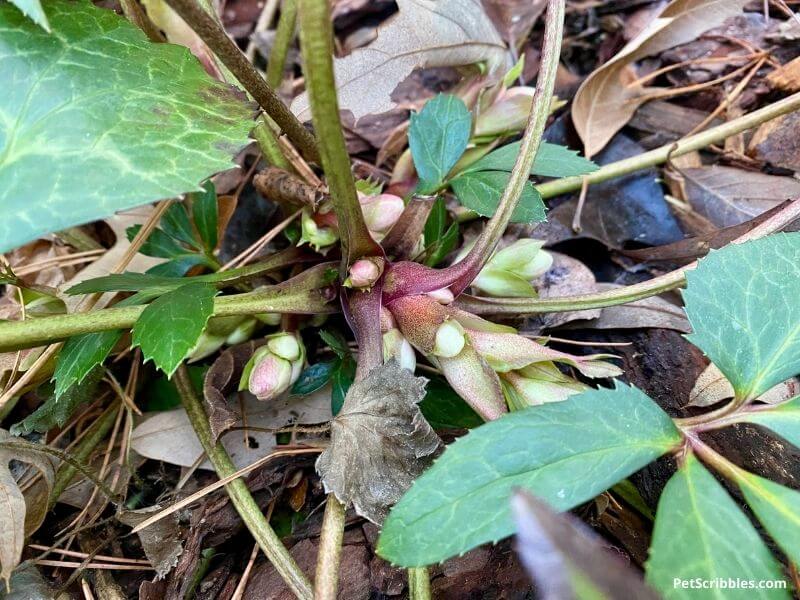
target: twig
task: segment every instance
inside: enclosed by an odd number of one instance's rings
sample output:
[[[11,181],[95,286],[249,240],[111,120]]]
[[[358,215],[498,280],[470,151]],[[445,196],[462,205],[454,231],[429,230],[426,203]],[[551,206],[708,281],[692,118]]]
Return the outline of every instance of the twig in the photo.
[[[237,478],[224,486],[236,510],[264,553],[291,590],[297,597],[305,600],[313,598],[311,584],[267,521],[243,480]],[[237,471],[229,455],[221,443],[214,443],[207,416],[200,400],[197,396],[185,365],[181,365],[175,373],[175,383],[190,422],[202,446],[220,478],[228,477]]]
[[[314,137],[296,118],[248,60],[238,47],[227,35],[220,25],[193,0],[166,0],[167,4],[175,10],[220,59],[271,118],[275,121],[304,155],[315,162],[319,158]]]

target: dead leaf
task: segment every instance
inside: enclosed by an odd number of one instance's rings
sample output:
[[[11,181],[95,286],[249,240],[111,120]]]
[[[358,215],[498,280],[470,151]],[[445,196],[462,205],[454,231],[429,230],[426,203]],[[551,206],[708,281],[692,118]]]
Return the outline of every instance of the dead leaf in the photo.
[[[156,572],[157,579],[163,579],[176,565],[183,550],[182,539],[180,535],[178,513],[173,513],[167,516],[137,532],[144,552]],[[134,527],[162,509],[159,504],[138,510],[126,510],[117,515],[117,519],[124,524]]]
[[[712,166],[696,168],[684,169],[680,172],[687,200],[696,211],[718,227],[730,227],[748,221],[787,200],[800,197],[800,181],[791,178],[747,171],[731,167]]]
[[[0,429],[0,492],[0,555],[0,577],[8,583],[14,570],[20,561],[27,532],[37,529],[44,515],[41,511],[35,511],[28,514],[25,498],[18,486],[15,478],[9,468],[10,461],[15,460],[31,465],[40,471],[46,484],[46,492],[48,496],[54,484],[55,472],[54,461],[47,455],[30,448],[33,444],[10,435],[6,430]],[[30,522],[35,512],[38,523]]]
[[[10,583],[11,591],[7,593],[5,589],[0,589],[0,600],[72,600],[72,595],[62,591],[52,586],[31,561],[25,561],[15,570]]]
[[[586,156],[591,157],[602,149],[633,115],[638,107],[646,101],[644,95],[654,89],[632,84],[638,78],[632,64],[641,59],[695,39],[702,33],[719,25],[728,18],[740,13],[749,0],[673,0],[643,31],[632,40],[611,60],[593,72],[580,87],[573,102],[572,115],[575,126],[584,143]]]
[[[547,0],[482,0],[485,11],[505,41],[512,45],[525,37],[547,7]]]
[[[132,448],[144,457],[182,466],[192,466],[203,453],[202,447],[183,408],[157,413],[150,417],[135,428],[131,437]],[[242,393],[244,417],[237,419],[236,425],[256,427],[266,429],[275,429],[294,424],[308,424],[325,422],[331,419],[330,388],[326,387],[310,395],[300,398],[293,397],[266,402],[261,402],[248,393]],[[232,432],[223,437],[222,441],[237,468],[241,468],[250,464],[272,452],[276,442],[274,432],[244,429],[240,431]],[[198,468],[211,469],[211,463],[206,460]]]
[[[730,383],[716,365],[711,362],[698,378],[691,392],[687,406],[706,407],[713,405],[722,400],[734,397],[734,390]],[[767,404],[777,404],[794,397],[800,393],[800,379],[792,378],[775,386],[760,396],[758,400]]]
[[[351,111],[356,121],[365,115],[384,113],[395,107],[390,93],[417,68],[467,65],[486,61],[490,72],[495,72],[507,65],[507,52],[502,40],[484,11],[479,0],[398,0],[399,14],[378,30],[378,36],[373,43],[335,61],[334,65],[340,109]],[[305,92],[292,102],[291,109],[302,121],[310,119],[308,96]]]
[[[439,438],[421,414],[417,404],[424,398],[427,380],[415,376],[392,361],[387,364],[373,369],[364,380],[354,383],[347,394],[342,410],[331,423],[331,443],[315,464],[322,478],[326,492],[333,492],[340,501],[346,504],[352,503],[357,513],[377,524],[382,523],[390,507],[396,502],[428,465],[441,445]]]
[[[797,131],[800,126],[800,115],[795,111],[763,124],[757,129],[749,145],[749,154],[759,160],[767,162],[775,166],[795,171],[800,171],[800,139],[798,139]]]

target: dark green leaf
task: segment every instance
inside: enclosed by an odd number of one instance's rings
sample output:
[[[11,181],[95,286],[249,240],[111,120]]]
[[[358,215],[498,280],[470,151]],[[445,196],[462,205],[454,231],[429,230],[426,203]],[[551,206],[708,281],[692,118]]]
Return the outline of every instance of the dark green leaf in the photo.
[[[481,171],[462,174],[455,178],[451,183],[451,187],[462,205],[485,217],[491,217],[496,211],[503,193],[508,184],[510,173],[498,171]],[[530,182],[526,182],[520,199],[512,215],[512,222],[519,223],[532,223],[544,221],[546,217],[544,204],[537,190]]]
[[[447,212],[446,206],[442,196],[438,196],[432,205],[430,213],[424,227],[424,231],[425,243],[429,245],[439,240],[442,236],[446,224]]]
[[[485,422],[442,378],[434,377],[428,381],[425,398],[419,405],[421,412],[433,429],[467,429],[477,427]]]
[[[133,327],[132,347],[141,347],[145,361],[152,359],[156,365],[170,377],[195,345],[213,311],[214,304],[213,300],[217,290],[209,284],[199,283],[190,283],[160,296],[147,306]]]
[[[416,170],[419,176],[418,192],[423,194],[432,193],[442,186],[447,175],[466,149],[471,131],[471,115],[463,101],[455,95],[441,94],[427,102],[420,112],[410,114],[409,145]]]
[[[291,389],[291,394],[300,396],[310,394],[318,390],[328,383],[331,379],[333,371],[338,367],[339,360],[320,362],[310,366],[303,371]]]
[[[194,231],[190,222],[188,213],[185,207],[182,203],[173,203],[165,212],[160,221],[160,225],[166,234],[175,239],[185,243],[194,248],[198,248],[198,243]]]
[[[704,351],[730,382],[739,398],[754,399],[779,383],[800,372],[800,242],[800,233],[780,233],[758,240],[732,245],[711,253],[699,262],[697,269],[687,272],[687,288],[683,294],[687,313],[693,332],[687,336],[690,341]]]
[[[8,2],[0,3],[0,81],[4,82],[0,102],[0,201],[4,216],[0,224],[0,252],[8,251],[43,234],[101,218],[118,211],[198,189],[198,182],[231,166],[231,158],[248,142],[247,135],[252,126],[252,105],[235,89],[211,78],[187,48],[177,45],[151,43],[142,31],[112,11],[96,7],[87,0],[49,0],[44,6],[53,34],[48,34]]]
[[[46,15],[41,5],[41,0],[12,0],[12,4],[18,7],[22,12],[45,30],[49,32],[51,29]]]
[[[173,410],[181,405],[181,399],[174,382],[164,376],[161,376],[150,379],[141,392],[141,397],[145,399],[144,410],[149,412]],[[197,394],[203,394],[203,383],[205,375],[209,368],[208,366],[204,366],[188,365],[187,368],[191,382]]]
[[[149,273],[125,272],[120,274],[115,274],[86,280],[68,289],[66,293],[74,295],[113,291],[139,291],[149,289],[160,289],[167,291],[193,281],[182,278],[156,275]]]
[[[332,409],[332,413],[335,417],[342,408],[346,394],[355,380],[356,364],[354,360],[348,356],[339,362],[337,366],[332,372],[331,376],[332,388],[331,405]]]
[[[458,241],[459,228],[457,223],[452,223],[443,236],[430,247],[427,259],[425,260],[425,264],[432,267],[437,265],[451,252],[455,249]]]
[[[741,413],[736,420],[757,424],[772,430],[795,446],[800,448],[800,396],[776,406],[767,407],[760,405],[758,410],[754,410]]]
[[[159,276],[179,278],[184,276],[189,270],[198,265],[204,265],[210,268],[213,268],[206,256],[202,254],[185,254],[176,256],[170,260],[155,266],[147,270],[147,274],[150,274]]]
[[[122,330],[112,330],[75,336],[67,340],[59,352],[53,377],[56,384],[54,396],[58,400],[69,390],[80,384],[89,373],[97,366],[103,363],[122,335]]]
[[[429,470],[421,476],[392,511],[383,528],[377,553],[393,563],[405,566],[420,566],[434,563],[464,552],[481,544],[498,540],[511,534],[513,530],[508,501],[512,490],[519,487],[529,490],[558,510],[566,510],[594,497],[680,443],[681,436],[669,417],[654,402],[638,389],[619,384],[616,388],[587,391],[562,402],[547,404],[511,413],[475,429],[452,444]]]
[[[187,253],[187,248],[180,244],[161,229],[155,227],[141,246],[139,252],[147,256],[162,258],[171,258]],[[141,225],[135,225],[125,230],[129,241],[133,240],[141,228]]]
[[[662,493],[658,507],[649,559],[647,563],[647,581],[669,599],[726,598],[789,598],[786,590],[763,589],[731,590],[707,589],[692,589],[675,585],[675,579],[690,580],[741,579],[755,581],[782,580],[780,567],[750,522],[716,479],[690,453],[682,467],[670,480]]]
[[[322,329],[318,332],[322,339],[334,352],[340,359],[344,359],[350,357],[350,352],[345,338],[338,332]]]
[[[218,241],[218,210],[217,195],[213,182],[208,181],[203,185],[204,191],[193,194],[192,212],[195,225],[203,241],[206,250],[210,253],[216,248]]]
[[[577,152],[560,145],[542,142],[530,172],[534,175],[554,177],[581,176],[595,171],[599,168],[594,162],[581,156]],[[515,142],[495,150],[468,167],[464,172],[477,171],[512,171],[520,150],[521,142]]]

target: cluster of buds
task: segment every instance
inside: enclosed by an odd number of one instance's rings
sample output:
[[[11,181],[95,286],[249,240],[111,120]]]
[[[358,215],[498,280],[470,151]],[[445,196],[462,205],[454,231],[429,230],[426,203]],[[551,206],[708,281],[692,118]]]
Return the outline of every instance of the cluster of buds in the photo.
[[[260,324],[276,325],[280,322],[281,314],[265,313],[254,316],[231,316],[211,318],[188,357],[189,362],[201,360],[211,355],[224,346],[229,346],[238,344],[248,341]]]
[[[367,227],[376,241],[381,241],[398,220],[405,207],[403,200],[398,196],[391,194],[382,194],[368,195],[358,192],[359,200]],[[316,250],[324,253],[339,239],[338,222],[331,205],[325,205],[315,213],[307,209],[303,211],[301,218],[301,236],[299,244],[307,243]]]
[[[240,391],[246,389],[260,400],[270,400],[286,392],[298,379],[302,370],[305,359],[305,348],[298,333],[281,332],[266,337],[266,343],[256,351],[245,366],[239,386]]]
[[[575,356],[558,351],[520,335],[511,327],[495,324],[462,310],[439,303],[429,295],[399,297],[388,303],[387,307],[402,336],[439,367],[451,386],[486,420],[496,419],[508,410],[560,400],[585,389],[584,385],[559,371],[555,363],[568,364],[587,378],[605,378],[620,375],[622,370],[604,360],[610,355]]]
[[[472,287],[487,296],[510,297],[536,297],[537,293],[531,282],[548,271],[554,261],[552,255],[543,249],[544,241],[529,238],[517,240],[507,247],[494,253],[490,259],[472,283]],[[466,255],[469,247],[462,249],[460,256]]]

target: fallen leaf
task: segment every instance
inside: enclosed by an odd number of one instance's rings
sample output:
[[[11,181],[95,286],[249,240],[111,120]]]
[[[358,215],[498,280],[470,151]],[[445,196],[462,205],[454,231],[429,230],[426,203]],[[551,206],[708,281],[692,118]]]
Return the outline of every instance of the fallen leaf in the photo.
[[[6,430],[0,429],[0,543],[0,576],[8,585],[13,571],[20,561],[27,533],[38,528],[45,513],[36,510],[38,523],[31,523],[32,512],[28,514],[25,498],[9,468],[10,461],[15,460],[32,465],[41,472],[46,484],[46,491],[48,495],[53,486],[55,477],[55,466],[51,457],[32,448],[33,444],[10,435]]]
[[[713,405],[722,400],[734,397],[734,391],[732,386],[716,365],[711,362],[698,378],[691,392],[687,406],[706,407]],[[792,378],[775,386],[760,396],[758,400],[767,404],[777,404],[794,397],[800,393],[800,379]]]
[[[182,539],[180,535],[178,513],[173,513],[137,532],[140,541],[145,555],[155,570],[157,579],[163,579],[176,565],[183,550]],[[124,524],[134,527],[162,509],[159,504],[138,510],[126,510],[117,515],[117,519]]]
[[[490,72],[497,72],[507,65],[507,52],[502,40],[484,11],[479,0],[398,0],[399,14],[379,30],[377,39],[367,47],[356,50],[346,57],[336,59],[334,64],[339,105],[342,110],[351,110],[356,121],[365,115],[384,113],[395,107],[390,93],[417,68],[467,65],[486,61]],[[305,92],[292,102],[291,109],[301,120],[308,120],[310,116],[308,97]]]
[[[317,461],[316,467],[322,478],[326,492],[333,492],[340,501],[346,504],[352,503],[357,513],[377,524],[383,523],[390,507],[407,491],[411,484],[430,463],[434,454],[441,448],[441,442],[420,411],[418,403],[425,397],[426,379],[414,376],[393,361],[371,371],[365,379],[354,383],[347,394],[341,412],[331,423],[331,444]]]
[[[238,417],[236,426],[243,427],[242,431],[233,432],[223,437],[222,441],[237,468],[242,468],[272,452],[276,442],[274,433],[260,430],[248,430],[246,426],[268,429],[275,429],[294,424],[322,423],[331,419],[330,388],[325,388],[302,398],[293,397],[266,402],[259,401],[247,392],[242,394],[242,409],[246,418]],[[153,414],[133,430],[131,438],[132,448],[144,457],[186,467],[194,465],[204,452],[183,408]],[[212,469],[210,462],[206,460],[198,468]]]
[[[680,172],[682,176],[686,199],[696,211],[718,227],[729,227],[748,221],[787,200],[800,197],[800,181],[791,178],[747,171],[731,167],[717,166],[684,169]]]
[[[762,124],[756,131],[749,144],[748,153],[756,159],[767,162],[775,166],[795,171],[800,171],[800,140],[797,135],[798,127],[800,127],[800,114],[793,112]]]
[[[645,94],[655,89],[633,84],[637,77],[632,65],[639,60],[695,39],[702,33],[719,25],[728,18],[739,14],[750,0],[673,0],[650,24],[633,39],[612,59],[593,72],[580,87],[573,102],[572,117],[576,128],[585,146],[585,155],[590,158],[602,149],[633,115],[638,107],[646,101]]]
[[[512,45],[524,38],[547,7],[547,0],[481,0],[487,14],[505,41]]]
[[[58,590],[43,576],[31,561],[26,561],[15,570],[10,582],[11,591],[7,593],[5,589],[0,589],[0,600],[71,600],[73,595]]]

